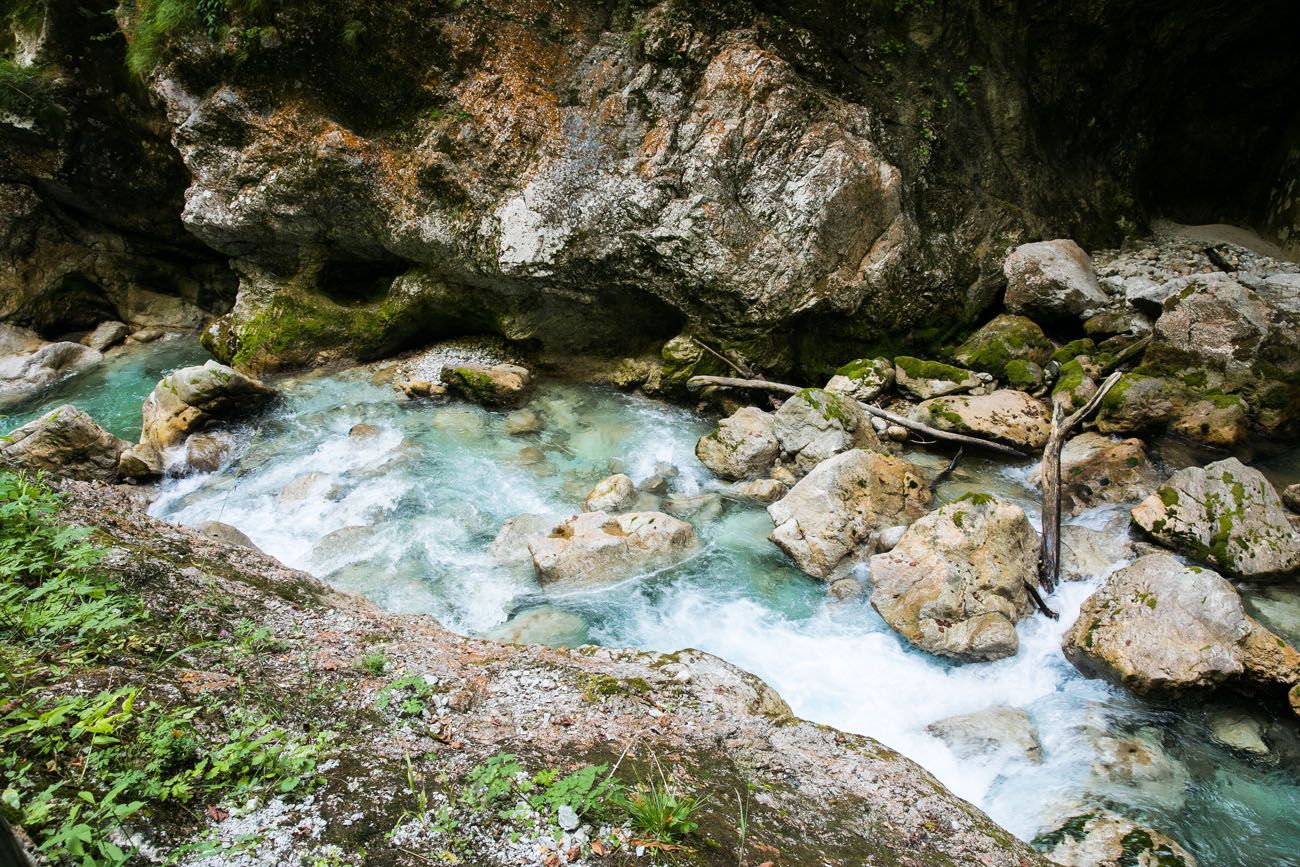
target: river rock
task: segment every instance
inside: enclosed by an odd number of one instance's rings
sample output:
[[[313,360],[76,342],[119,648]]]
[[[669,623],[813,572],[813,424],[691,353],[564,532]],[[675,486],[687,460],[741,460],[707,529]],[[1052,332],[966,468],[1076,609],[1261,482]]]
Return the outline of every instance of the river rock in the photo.
[[[1138,502],[1159,482],[1160,476],[1147,456],[1142,441],[1135,438],[1117,440],[1094,432],[1087,432],[1070,439],[1061,450],[1061,488],[1062,508],[1065,513],[1077,515],[1099,505]]]
[[[769,537],[807,574],[823,580],[833,579],[874,530],[916,520],[927,512],[931,496],[921,469],[901,459],[855,448],[820,463],[782,499],[767,508],[775,527]]]
[[[825,386],[826,391],[854,400],[871,403],[895,383],[895,364],[890,358],[879,357],[854,360],[838,369]]]
[[[87,414],[71,405],[64,405],[22,426],[0,439],[0,457],[31,472],[44,471],[62,477],[111,483],[117,480],[120,457],[129,445],[100,426]]]
[[[583,644],[586,639],[587,626],[583,618],[572,612],[553,606],[545,605],[527,609],[517,613],[505,622],[487,631],[482,637],[508,644],[559,646],[571,647]]]
[[[650,475],[640,482],[637,486],[638,492],[660,496],[664,495],[668,492],[671,481],[679,476],[680,472],[676,466],[666,462],[657,462]]]
[[[1014,751],[1033,763],[1041,763],[1041,746],[1037,732],[1028,714],[1023,709],[1008,707],[995,707],[979,711],[950,717],[931,723],[927,726],[927,732],[945,742],[959,758],[971,758],[1005,750]]]
[[[1239,596],[1230,584],[1211,569],[1185,565],[1167,554],[1148,554],[1110,575],[1103,587],[1084,602],[1077,620],[1064,637],[1063,648],[1066,657],[1087,676],[1098,677],[1128,688],[1141,695],[1166,695],[1215,687],[1229,681],[1249,681],[1260,685],[1289,687],[1300,681],[1300,654],[1245,614]]]
[[[377,438],[382,433],[382,429],[377,425],[366,423],[358,423],[349,429],[348,436],[353,439],[364,440]]]
[[[821,389],[804,389],[784,402],[773,416],[773,430],[783,453],[792,462],[797,473],[805,474],[826,459],[855,447],[879,449],[880,443],[866,415],[853,401]]]
[[[1004,303],[1008,311],[1025,315],[1041,322],[1059,322],[1086,318],[1107,305],[1109,299],[1099,285],[1090,257],[1073,240],[1060,239],[1022,245],[1011,252],[1004,262],[1003,268],[1007,281]]]
[[[164,463],[161,454],[152,446],[146,443],[139,443],[128,446],[119,457],[118,472],[123,479],[142,480],[157,477],[163,473]]]
[[[1152,804],[1174,812],[1185,808],[1191,777],[1188,768],[1164,749],[1161,729],[1145,727],[1130,733],[1102,734],[1094,740],[1095,756],[1090,768],[1091,776],[1087,787],[1093,791],[1118,795],[1120,800]]]
[[[99,324],[92,332],[81,339],[82,344],[101,353],[125,340],[130,329],[125,323],[118,321],[106,321]]]
[[[609,476],[597,483],[584,500],[583,509],[588,512],[618,512],[627,510],[636,498],[637,492],[632,480],[627,475],[620,473]]]
[[[504,429],[507,434],[513,436],[522,436],[540,432],[544,428],[538,413],[530,409],[519,409],[508,413],[504,422]]]
[[[768,474],[782,450],[775,433],[773,415],[753,407],[743,407],[730,416],[722,420],[715,431],[699,439],[695,449],[697,458],[718,477],[727,480],[740,481],[760,478]]]
[[[603,512],[588,512],[570,517],[554,527],[548,535],[530,540],[528,544],[539,581],[543,584],[594,585],[614,582],[631,575],[661,569],[689,556],[699,545],[692,525],[664,513],[638,512],[610,515]]]
[[[1100,401],[1095,424],[1099,432],[1109,434],[1130,434],[1161,430],[1180,416],[1191,399],[1187,390],[1180,382],[1162,377],[1136,373],[1125,373]]]
[[[1232,749],[1255,756],[1267,756],[1271,751],[1263,736],[1263,727],[1258,719],[1244,712],[1224,711],[1215,713],[1210,717],[1209,724],[1211,733],[1216,740]]]
[[[1039,325],[1029,318],[1012,314],[1003,314],[996,317],[972,334],[953,354],[954,360],[965,367],[999,377],[1010,378],[1007,365],[1015,360],[1039,369],[1041,380],[1041,366],[1051,358],[1054,347]]]
[[[100,352],[78,343],[66,342],[46,343],[36,333],[0,322],[0,412],[31,399],[63,378],[96,365],[102,358]]]
[[[443,367],[440,375],[442,381],[451,393],[457,394],[473,402],[490,407],[506,407],[517,406],[527,399],[533,384],[533,377],[527,368],[516,364],[502,363],[493,365],[479,364],[468,364]]]
[[[1036,451],[1044,446],[1050,433],[1050,416],[1045,406],[1039,401],[1022,392],[1013,390],[997,390],[987,395],[956,395],[931,399],[920,403],[912,412],[912,420],[949,432],[987,437],[1025,450]]]
[[[1189,467],[1179,471],[1131,511],[1134,523],[1162,545],[1237,577],[1257,579],[1287,576],[1300,571],[1300,533],[1293,527],[1275,489],[1259,471],[1246,466],[1233,457],[1201,468]]]
[[[1086,580],[1106,574],[1146,553],[1160,553],[1161,549],[1153,544],[1136,541],[1130,536],[1130,522],[1126,513],[1120,512],[1101,529],[1079,524],[1062,524],[1061,531],[1060,579],[1067,581]]]
[[[275,395],[274,390],[226,366],[210,360],[202,366],[190,367],[175,371],[162,379],[146,399],[142,409],[143,425],[141,441],[148,443],[161,451],[178,444],[191,434],[212,422],[232,419],[261,407]]]
[[[739,482],[732,485],[732,490],[742,498],[764,504],[771,504],[785,496],[789,489],[785,484],[774,479],[760,479],[751,481]]]
[[[1132,864],[1147,867],[1199,867],[1194,857],[1168,836],[1107,811],[1096,810],[1069,817],[1053,830],[1036,838],[1034,842],[1053,862],[1064,867],[1127,867]]]
[[[968,392],[981,387],[982,382],[973,371],[934,361],[927,361],[909,356],[900,356],[895,359],[895,382],[900,391],[918,399],[925,399],[962,392]]]
[[[1289,510],[1296,513],[1300,513],[1300,483],[1287,486],[1282,492],[1281,497],[1284,504]]]
[[[202,473],[209,473],[217,471],[230,452],[231,446],[227,438],[211,434],[201,433],[192,435],[185,440],[185,460],[190,469]]]
[[[871,573],[874,589],[870,601],[885,621],[911,643],[932,653],[970,661],[991,660],[1015,655],[1019,647],[1015,624],[1034,610],[1025,586],[1036,579],[1038,537],[1020,507],[977,493],[947,505],[912,523],[892,551],[871,558]]]
[[[231,525],[216,521],[206,521],[195,525],[193,529],[209,539],[230,545],[236,545],[260,552],[260,550],[247,535],[237,528]]]
[[[700,522],[709,522],[714,520],[722,513],[723,501],[721,496],[713,491],[694,495],[682,494],[672,495],[664,499],[664,509],[670,514],[683,519],[692,518]]]
[[[532,563],[532,555],[529,549],[529,542],[536,538],[544,537],[557,525],[556,517],[542,514],[524,513],[513,517],[504,522],[488,549],[489,556],[499,565],[519,565]]]

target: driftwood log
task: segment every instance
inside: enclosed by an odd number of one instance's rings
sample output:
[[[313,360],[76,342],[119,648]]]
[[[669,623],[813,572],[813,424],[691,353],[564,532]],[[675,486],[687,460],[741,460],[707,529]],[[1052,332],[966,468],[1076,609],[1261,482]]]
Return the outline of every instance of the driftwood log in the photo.
[[[877,406],[858,401],[858,405],[868,413],[917,433],[923,434],[934,439],[953,443],[958,445],[979,448],[1016,458],[1024,458],[1029,455],[1013,447],[994,441],[940,430],[887,411]],[[767,391],[793,395],[805,390],[797,386],[763,380],[700,375],[689,378],[687,388],[696,389],[713,386]]]
[[[1065,439],[1071,430],[1089,416],[1099,405],[1106,394],[1115,384],[1122,374],[1117,371],[1108,377],[1084,406],[1069,416],[1065,417],[1062,403],[1054,401],[1051,431],[1043,453],[1041,471],[1042,497],[1042,530],[1039,561],[1039,583],[1045,592],[1051,593],[1058,582],[1060,565],[1061,453]]]

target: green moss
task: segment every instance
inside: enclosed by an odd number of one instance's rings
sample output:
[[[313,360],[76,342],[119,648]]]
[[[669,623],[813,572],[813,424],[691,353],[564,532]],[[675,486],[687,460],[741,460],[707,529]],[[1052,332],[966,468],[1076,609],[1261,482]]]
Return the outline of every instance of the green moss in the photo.
[[[1032,362],[1022,359],[1014,359],[1006,364],[1003,374],[1010,385],[1018,389],[1025,390],[1035,388],[1042,383],[1042,369]]]
[[[970,371],[940,362],[923,360],[910,356],[899,356],[894,359],[896,366],[910,378],[916,380],[935,380],[956,383],[963,383],[972,377]]]
[[[836,422],[845,430],[851,430],[856,424],[856,414],[849,406],[845,400],[834,394],[819,388],[806,388],[796,394],[795,399],[803,400],[815,409],[819,411],[825,420]]]
[[[940,421],[947,425],[949,430],[955,432],[971,432],[971,428],[960,414],[949,408],[948,404],[943,399],[935,399],[925,404],[925,408],[933,419]]]
[[[952,355],[960,363],[972,369],[983,371],[995,375],[1001,375],[1009,363],[1016,360],[1045,361],[1053,346],[1037,324],[1026,317],[1007,314],[995,318],[973,334]]]
[[[1061,366],[1056,384],[1052,392],[1054,399],[1065,399],[1067,408],[1078,409],[1086,403],[1090,396],[1081,392],[1087,377],[1080,360],[1074,358]]]
[[[1103,413],[1114,413],[1122,410],[1126,402],[1126,394],[1134,384],[1153,378],[1135,372],[1122,375],[1101,400],[1099,409]]]
[[[1175,488],[1168,486],[1162,486],[1156,492],[1158,497],[1167,510],[1177,506],[1180,500],[1178,492]]]
[[[1051,851],[1068,838],[1077,841],[1082,841],[1087,837],[1086,825],[1098,816],[1095,812],[1072,817],[1063,823],[1053,831],[1039,835],[1033,839],[1032,845],[1044,851]]]
[[[892,372],[892,362],[885,358],[862,358],[853,360],[837,369],[834,374],[845,377],[856,382],[869,381],[874,382],[886,379]]]
[[[1117,867],[1186,867],[1186,861],[1164,845],[1157,846],[1148,832],[1142,829],[1134,829],[1122,838],[1121,843],[1122,854],[1116,862]]]
[[[990,494],[979,492],[969,492],[953,502],[960,503],[965,502],[975,506],[981,506],[996,502],[996,498]]]
[[[1070,342],[1053,352],[1051,359],[1063,365],[1081,356],[1090,356],[1096,352],[1096,343],[1090,338],[1082,338]]]

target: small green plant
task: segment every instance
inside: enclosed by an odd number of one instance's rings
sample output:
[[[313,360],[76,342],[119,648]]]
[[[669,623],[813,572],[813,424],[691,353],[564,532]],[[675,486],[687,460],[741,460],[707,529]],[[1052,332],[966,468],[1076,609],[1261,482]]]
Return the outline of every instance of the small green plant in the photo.
[[[693,832],[699,824],[690,817],[703,805],[700,800],[691,795],[680,792],[675,784],[669,781],[656,763],[658,779],[651,778],[648,782],[642,782],[622,799],[622,804],[634,826],[650,840],[663,843],[673,843]]]
[[[377,694],[374,704],[376,709],[384,710],[395,704],[399,714],[403,716],[419,716],[427,709],[427,701],[437,690],[422,674],[413,674],[399,677],[381,689]]]
[[[974,65],[970,65],[965,75],[957,79],[953,83],[953,88],[955,93],[969,104],[974,105],[973,93],[971,87],[971,83],[981,75],[983,70],[982,66]]]
[[[358,660],[357,665],[363,670],[373,675],[379,676],[386,670],[388,663],[386,656],[381,652],[374,651],[363,654]]]

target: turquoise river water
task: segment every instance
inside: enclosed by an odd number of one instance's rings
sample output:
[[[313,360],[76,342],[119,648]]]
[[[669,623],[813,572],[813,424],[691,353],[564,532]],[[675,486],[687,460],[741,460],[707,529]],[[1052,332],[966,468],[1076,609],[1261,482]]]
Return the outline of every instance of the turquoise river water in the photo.
[[[1300,864],[1300,738],[1295,725],[1254,704],[1152,704],[1080,675],[1061,655],[1060,638],[1103,575],[1063,586],[1050,602],[1062,615],[1059,623],[1037,616],[1020,624],[1021,648],[1016,658],[983,664],[955,665],[912,649],[888,628],[864,599],[837,601],[796,569],[766,537],[772,526],[763,508],[725,500],[717,514],[691,517],[704,544],[700,553],[676,568],[598,591],[543,595],[527,566],[500,566],[487,551],[502,522],[519,513],[573,514],[594,482],[620,470],[639,482],[665,461],[679,469],[670,493],[690,497],[717,484],[693,456],[694,442],[712,425],[688,410],[588,385],[545,382],[529,405],[545,422],[542,432],[522,437],[505,433],[504,414],[461,403],[401,402],[366,369],[294,377],[276,383],[283,397],[264,416],[239,431],[237,449],[217,472],[165,480],[152,513],[183,524],[216,519],[240,528],[269,554],[396,611],[429,613],[466,635],[490,632],[520,608],[540,605],[563,612],[539,638],[556,644],[595,643],[668,651],[695,646],[763,676],[801,716],[876,738],[923,764],[954,791],[1027,840],[1079,806],[1102,804],[1167,832],[1193,851],[1204,866]],[[191,341],[176,341],[122,353],[96,372],[68,382],[40,408],[71,400],[125,437],[138,433],[140,403],[161,372],[204,357]],[[1023,708],[1031,715],[1042,743],[1041,763],[1009,751],[963,761],[925,730],[930,721],[1000,705]],[[1037,521],[1037,493],[1030,480],[1033,467],[968,460],[938,492],[941,502],[978,489],[1016,501]],[[1300,595],[1294,587],[1246,594],[1257,616],[1293,641],[1300,640]],[[1214,738],[1211,726],[1228,715],[1250,719],[1266,745],[1263,754],[1229,749]],[[349,429],[362,421],[381,429],[375,438],[349,437]],[[916,452],[907,457],[937,469],[945,457]],[[1098,510],[1077,519],[1101,527],[1112,514]],[[1300,475],[1294,461],[1269,467],[1281,477]]]

